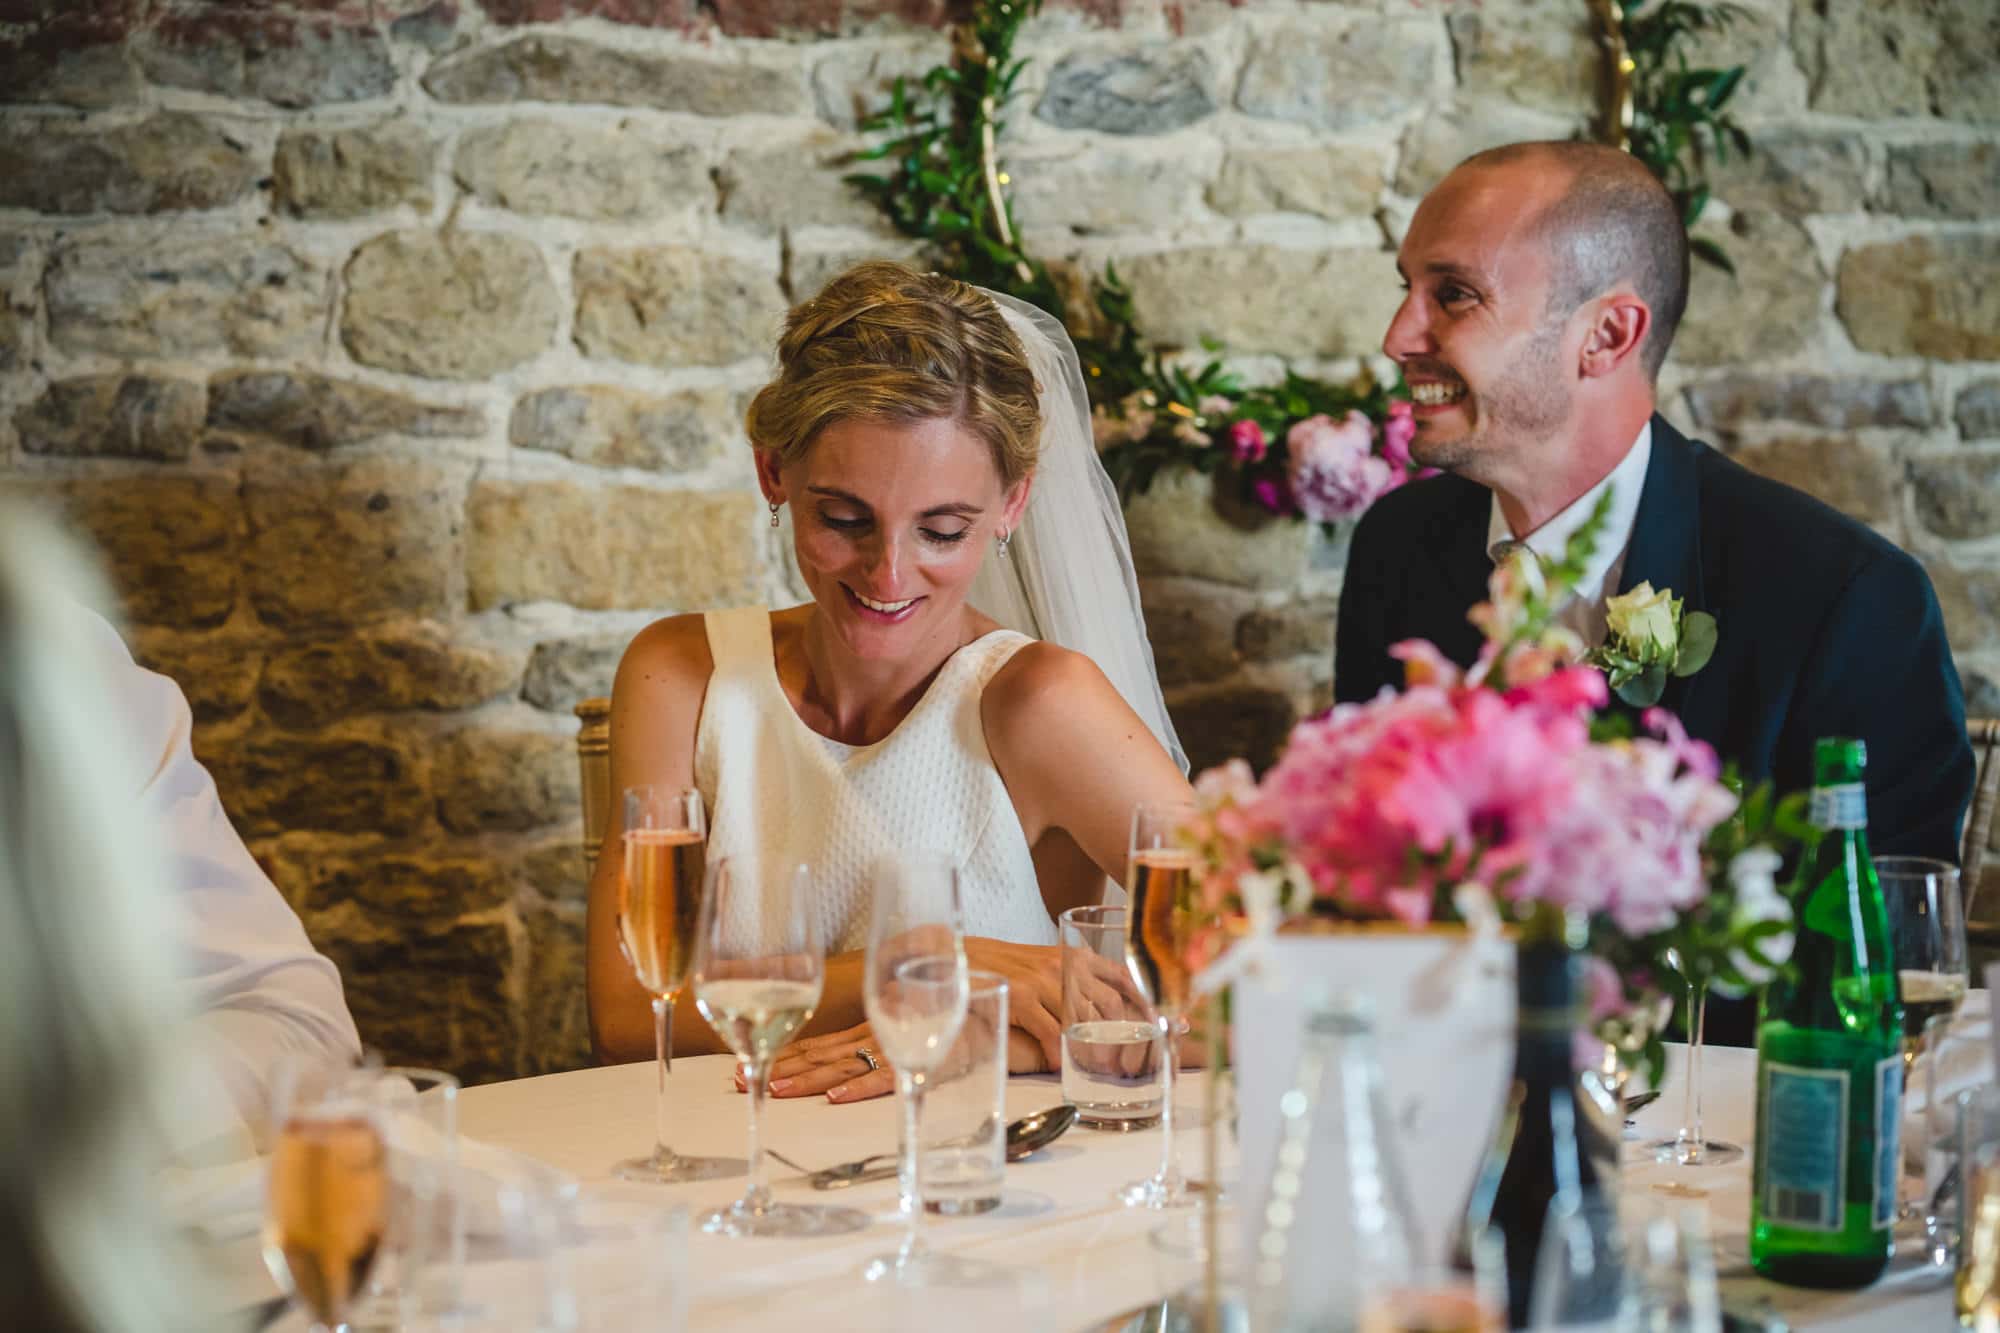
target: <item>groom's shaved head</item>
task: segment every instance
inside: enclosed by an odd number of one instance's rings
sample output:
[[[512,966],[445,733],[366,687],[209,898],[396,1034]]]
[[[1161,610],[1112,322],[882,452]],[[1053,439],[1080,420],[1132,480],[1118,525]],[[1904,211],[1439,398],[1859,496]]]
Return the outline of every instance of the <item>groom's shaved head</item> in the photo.
[[[1652,173],[1632,155],[1602,144],[1552,141],[1514,144],[1482,152],[1464,161],[1456,171],[1525,166],[1541,168],[1568,181],[1534,222],[1550,262],[1549,315],[1564,319],[1585,302],[1628,283],[1651,312],[1651,325],[1640,351],[1640,362],[1649,380],[1657,377],[1688,301],[1689,251],[1686,231],[1670,195]]]

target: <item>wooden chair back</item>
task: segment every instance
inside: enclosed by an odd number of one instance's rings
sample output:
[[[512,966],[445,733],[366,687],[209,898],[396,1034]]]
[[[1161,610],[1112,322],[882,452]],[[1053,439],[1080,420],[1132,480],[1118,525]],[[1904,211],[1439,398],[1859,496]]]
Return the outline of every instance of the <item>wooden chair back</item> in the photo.
[[[576,743],[580,774],[583,811],[583,854],[586,882],[593,873],[607,826],[610,800],[609,743],[609,717],[611,700],[595,696],[578,703],[573,710],[580,720]]]

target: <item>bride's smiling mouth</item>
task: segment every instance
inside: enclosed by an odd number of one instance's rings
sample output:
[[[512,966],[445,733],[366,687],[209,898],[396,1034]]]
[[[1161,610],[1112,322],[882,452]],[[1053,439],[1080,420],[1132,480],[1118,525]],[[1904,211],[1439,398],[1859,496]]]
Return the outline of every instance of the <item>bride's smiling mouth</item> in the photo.
[[[896,601],[879,601],[866,597],[843,582],[841,586],[851,607],[865,619],[881,623],[898,623],[908,618],[925,598],[913,597]]]

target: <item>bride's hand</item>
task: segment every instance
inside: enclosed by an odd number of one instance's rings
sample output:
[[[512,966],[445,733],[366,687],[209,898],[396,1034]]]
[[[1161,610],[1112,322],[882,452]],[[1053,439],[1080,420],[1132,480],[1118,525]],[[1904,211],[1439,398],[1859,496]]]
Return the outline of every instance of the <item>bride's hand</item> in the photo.
[[[793,1098],[825,1094],[830,1102],[841,1103],[865,1100],[894,1091],[894,1071],[876,1049],[869,1025],[864,1023],[843,1031],[808,1038],[781,1049],[773,1063],[770,1090],[774,1097]],[[1045,1072],[1040,1046],[1024,1032],[1010,1027],[1008,1038],[1008,1073]],[[740,1070],[736,1076],[737,1090],[745,1090]],[[866,1049],[877,1068],[859,1053]]]

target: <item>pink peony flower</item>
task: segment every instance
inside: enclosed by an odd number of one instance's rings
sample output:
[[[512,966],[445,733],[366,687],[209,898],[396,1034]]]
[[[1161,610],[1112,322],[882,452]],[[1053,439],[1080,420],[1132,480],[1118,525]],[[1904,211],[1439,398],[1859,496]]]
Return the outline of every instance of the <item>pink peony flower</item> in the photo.
[[[1262,460],[1268,452],[1268,443],[1260,424],[1253,420],[1241,419],[1230,424],[1227,432],[1233,456],[1238,463],[1254,463]]]
[[[1261,478],[1252,483],[1252,496],[1258,504],[1269,512],[1281,516],[1290,516],[1299,512],[1288,485],[1282,478]]]
[[[1412,405],[1408,400],[1390,400],[1387,417],[1382,424],[1382,455],[1393,467],[1406,472],[1411,471],[1412,461],[1410,447],[1415,431]]]
[[[1338,424],[1322,413],[1293,424],[1287,435],[1291,492],[1300,511],[1316,521],[1335,522],[1356,518],[1378,498],[1401,483],[1403,474],[1373,452],[1373,425],[1360,411],[1350,411]]]

